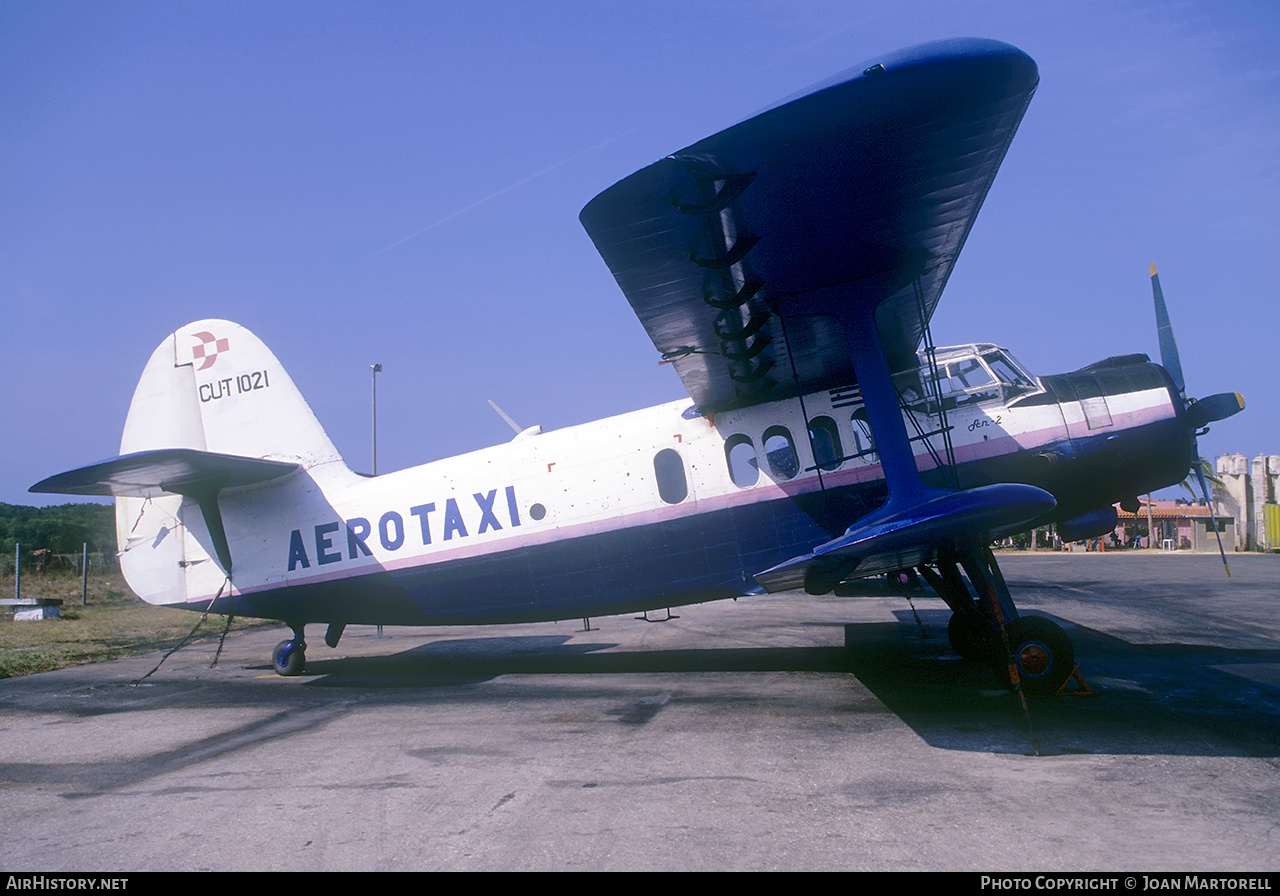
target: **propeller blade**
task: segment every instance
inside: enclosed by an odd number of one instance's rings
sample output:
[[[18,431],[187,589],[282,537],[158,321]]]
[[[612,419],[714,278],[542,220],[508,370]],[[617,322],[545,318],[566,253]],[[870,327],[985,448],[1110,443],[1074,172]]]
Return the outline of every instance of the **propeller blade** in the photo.
[[[1187,400],[1185,383],[1178,350],[1155,264],[1151,263],[1150,268],[1161,362],[1186,405],[1185,420],[1191,430],[1191,443],[1194,467],[1205,504],[1210,508],[1211,520],[1226,573],[1230,577],[1230,571],[1204,473],[1205,461],[1200,457],[1196,433],[1212,422],[1230,417],[1244,408],[1244,398],[1238,393],[1218,393],[1199,400]]]
[[[1162,366],[1167,370],[1180,393],[1185,396],[1186,389],[1177,346],[1155,265],[1151,263],[1150,267],[1157,327],[1157,333]]]
[[[1187,422],[1194,429],[1199,430],[1210,423],[1225,419],[1241,411],[1245,405],[1243,397],[1240,393],[1218,393],[1192,402],[1187,409]]]
[[[1226,573],[1230,578],[1230,571],[1222,541],[1216,517],[1203,471],[1204,464],[1198,453],[1198,445],[1193,437],[1193,446],[1195,459],[1194,464],[1203,497],[1210,511],[1210,520],[1216,536],[1219,549]]]

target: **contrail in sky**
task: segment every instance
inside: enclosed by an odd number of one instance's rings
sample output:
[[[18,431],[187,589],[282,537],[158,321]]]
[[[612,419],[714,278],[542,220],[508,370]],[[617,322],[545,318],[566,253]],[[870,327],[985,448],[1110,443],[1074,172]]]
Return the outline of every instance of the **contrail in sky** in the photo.
[[[633,127],[600,143],[582,150],[513,183],[412,233],[373,253],[375,256],[391,250],[482,205],[516,189],[563,166],[603,147],[636,131],[640,127]]]

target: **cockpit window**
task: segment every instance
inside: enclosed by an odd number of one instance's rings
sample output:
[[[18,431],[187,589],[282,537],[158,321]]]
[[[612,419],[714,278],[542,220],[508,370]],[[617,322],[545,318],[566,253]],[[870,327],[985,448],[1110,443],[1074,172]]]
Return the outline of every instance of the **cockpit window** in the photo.
[[[948,407],[985,402],[992,399],[1000,400],[1001,390],[994,377],[977,358],[969,358],[947,364],[945,368],[946,374],[941,383],[944,400],[948,402]]]
[[[973,346],[970,354],[963,353],[963,347],[941,350],[938,355],[948,355],[938,359],[938,381],[936,391],[924,358],[918,369],[903,371],[895,376],[895,383],[905,406],[919,412],[937,413],[939,400],[946,409],[995,401],[1009,402],[1017,396],[1037,390],[1037,383],[1002,349],[990,346]]]
[[[956,363],[947,365],[947,370],[952,387],[952,391],[968,391],[990,384],[994,379],[992,375],[977,358],[970,358]]]
[[[989,353],[983,356],[993,373],[1008,387],[1013,387],[1015,394],[1036,388],[1034,382],[1022,371],[1002,352],[997,351]]]

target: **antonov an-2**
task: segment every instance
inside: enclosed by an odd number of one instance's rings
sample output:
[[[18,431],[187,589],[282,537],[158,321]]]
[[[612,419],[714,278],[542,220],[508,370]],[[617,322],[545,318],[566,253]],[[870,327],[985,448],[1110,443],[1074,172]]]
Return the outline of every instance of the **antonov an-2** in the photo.
[[[988,546],[993,539],[1053,521],[1067,540],[1103,533],[1115,526],[1114,504],[1183,480],[1197,455],[1196,431],[1244,406],[1236,393],[1188,401],[1154,272],[1163,365],[1138,354],[1112,358],[1064,375],[1036,377],[996,344],[933,348],[928,322],[1039,79],[1034,61],[1013,46],[987,40],[952,40],[887,55],[642,169],[588,202],[581,221],[663,357],[674,366],[689,394],[687,399],[559,431],[524,430],[509,443],[373,478],[350,470],[275,357],[251,332],[225,320],[202,320],[171,333],[152,354],[131,403],[118,458],[46,479],[32,491],[115,496],[121,565],[131,587],[148,603],[285,621],[294,632],[272,655],[280,674],[303,671],[306,624],[325,623],[330,647],[348,624],[475,624],[575,619],[798,588],[828,594],[850,579],[915,569],[952,609],[951,642],[961,654],[986,661],[1027,690],[1057,691],[1075,669],[1073,647],[1060,627],[1041,617],[1019,616]]]

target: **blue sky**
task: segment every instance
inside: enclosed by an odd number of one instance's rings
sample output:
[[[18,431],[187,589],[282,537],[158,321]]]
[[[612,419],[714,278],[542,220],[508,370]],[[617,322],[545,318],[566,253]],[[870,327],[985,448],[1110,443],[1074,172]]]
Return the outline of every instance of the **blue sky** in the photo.
[[[511,430],[486,404],[492,398],[520,423],[558,428],[683,397],[576,220],[581,206],[618,179],[811,84],[898,47],[959,35],[1013,42],[1038,61],[1042,82],[933,320],[937,343],[1001,342],[1037,373],[1057,373],[1132,350],[1157,355],[1147,264],[1159,264],[1191,394],[1241,390],[1250,407],[1200,440],[1202,453],[1280,453],[1275,254],[1280,240],[1280,4],[1272,2],[835,2],[831,0],[680,0],[676,2],[103,2],[0,3],[0,455],[0,502],[59,503],[25,490],[44,476],[114,455],[133,387],[151,350],[175,327],[205,317],[231,318],[256,332],[281,359],[352,467],[369,469],[369,364],[379,362],[379,470],[385,472],[506,440]]]

